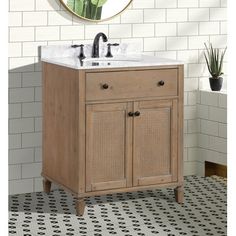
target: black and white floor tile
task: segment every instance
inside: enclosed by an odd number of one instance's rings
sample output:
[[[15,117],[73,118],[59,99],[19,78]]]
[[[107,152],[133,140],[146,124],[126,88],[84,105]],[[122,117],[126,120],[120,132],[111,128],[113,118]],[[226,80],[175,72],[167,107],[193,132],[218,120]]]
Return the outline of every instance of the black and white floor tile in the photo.
[[[173,189],[160,189],[152,190],[92,197],[86,199],[86,209],[83,217],[78,217],[75,215],[74,200],[70,194],[62,190],[54,190],[48,195],[42,192],[15,195],[9,196],[9,236],[37,236],[41,235],[50,236],[105,236],[109,235],[126,236],[149,236],[153,235],[168,236],[176,236],[180,235],[195,236],[222,236],[226,235],[227,214],[226,209],[227,189],[226,180],[219,177],[207,177],[189,176],[185,178],[185,199],[184,204],[177,204],[174,199]]]

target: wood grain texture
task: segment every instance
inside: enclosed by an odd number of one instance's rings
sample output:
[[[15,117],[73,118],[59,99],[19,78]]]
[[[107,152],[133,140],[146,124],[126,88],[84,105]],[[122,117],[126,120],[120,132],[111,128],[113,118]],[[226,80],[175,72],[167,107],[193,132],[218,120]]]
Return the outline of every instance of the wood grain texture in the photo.
[[[184,103],[184,66],[182,65],[181,64],[178,68],[178,122],[177,120],[178,126],[178,134],[177,132],[178,140],[178,163],[177,167],[178,175],[178,182],[183,183],[179,186],[182,186],[183,184],[184,179],[183,176],[183,151],[184,143],[183,136],[184,124],[183,126],[184,120],[184,113],[183,109]]]
[[[85,202],[83,198],[79,199],[77,199],[76,204],[76,212],[78,216],[83,216],[85,209]]]
[[[51,186],[51,181],[48,180],[44,178],[43,181],[43,188],[44,192],[48,194],[49,192],[50,194]]]
[[[83,201],[83,197],[120,192],[133,191],[162,187],[176,187],[175,193],[177,202],[183,202],[183,80],[183,66],[162,66],[158,67],[103,69],[85,70],[75,70],[43,62],[43,175],[47,181],[55,182],[76,196],[79,200],[76,204],[76,208],[79,215],[83,214],[85,205]],[[142,115],[129,117],[127,112],[134,112],[139,110]],[[109,89],[105,90],[100,87],[104,83],[108,83]],[[165,86],[157,86],[160,80],[164,80]]]
[[[140,111],[141,115],[139,117],[135,117],[134,122],[134,142],[133,147],[134,155],[134,159],[133,163],[134,167],[134,177],[133,181],[134,185],[155,184],[169,182],[176,180],[176,176],[177,170],[172,168],[177,161],[176,155],[173,154],[172,147],[174,146],[173,142],[177,144],[177,139],[172,139],[172,135],[176,136],[177,129],[173,126],[176,124],[172,121],[177,120],[177,113],[173,113],[174,108],[172,100],[157,100],[147,102],[149,101],[135,103],[135,110]]]
[[[178,104],[178,100],[176,99],[172,99],[171,116],[171,145],[170,149],[171,161],[171,165],[172,181],[176,181],[178,178],[178,149],[179,141],[182,141],[178,139],[178,129],[179,131],[178,122],[179,117]]]
[[[43,178],[47,179],[48,180],[52,183],[56,184],[59,188],[63,189],[67,192],[71,193],[73,196],[78,197],[79,197],[78,195],[78,191],[74,191],[72,190],[64,184],[60,182],[56,179],[54,179],[42,173]]]
[[[76,89],[77,93],[76,94],[76,104],[77,102],[76,111],[76,120],[77,122],[74,128],[75,128],[77,136],[76,142],[78,149],[78,157],[77,155],[78,160],[77,173],[78,184],[78,188],[76,191],[79,193],[83,193],[86,191],[85,188],[85,183],[86,155],[86,118],[85,97],[85,73],[82,69],[77,71]]]
[[[127,175],[126,171],[127,167],[127,155],[129,151],[125,149],[130,147],[127,144],[127,132],[129,128],[127,120],[131,118],[127,116],[128,110],[128,103],[113,103],[115,104],[91,105],[87,105],[86,110],[86,182],[86,191],[92,191],[112,188],[127,187]]]
[[[87,192],[79,194],[79,197],[87,197],[99,195],[104,195],[108,194],[121,193],[128,192],[141,191],[150,189],[167,188],[165,187],[172,188],[179,186],[180,183],[178,182],[170,182],[168,183],[164,183],[154,184],[139,186],[134,186],[126,188],[122,188],[112,189],[101,190],[89,192]]]
[[[43,174],[48,176],[67,186],[71,191],[77,192],[77,184],[78,180],[77,175],[77,164],[78,160],[77,156],[76,139],[76,135],[75,128],[77,123],[75,113],[75,109],[77,105],[76,96],[76,70],[71,69],[47,63],[43,63]]]
[[[217,163],[207,162],[206,160],[205,165],[205,175],[206,177],[209,176],[215,175],[220,176],[226,178],[227,178],[227,166],[218,164]]]
[[[183,186],[179,186],[175,188],[174,191],[176,202],[181,203],[185,202],[184,201],[184,193]]]
[[[103,195],[115,193],[133,192],[135,191],[159,188],[172,187],[176,187],[183,183],[177,182],[163,183],[150,185],[140,186],[133,186],[129,187],[121,188],[110,189],[93,191],[89,192],[79,193],[71,191],[71,190],[64,185],[58,182],[57,181],[46,176],[47,179],[56,184],[66,191],[70,193],[77,198],[82,198],[99,195]]]
[[[172,96],[177,95],[177,69],[172,69],[166,70],[162,69],[162,70],[131,71],[121,72],[109,72],[91,73],[87,73],[86,78],[86,101],[97,100],[103,100],[131,98],[145,97],[160,96],[165,96],[163,95]],[[106,84],[109,86],[108,89],[103,89],[102,84]],[[157,83],[162,80],[165,84],[161,86]]]

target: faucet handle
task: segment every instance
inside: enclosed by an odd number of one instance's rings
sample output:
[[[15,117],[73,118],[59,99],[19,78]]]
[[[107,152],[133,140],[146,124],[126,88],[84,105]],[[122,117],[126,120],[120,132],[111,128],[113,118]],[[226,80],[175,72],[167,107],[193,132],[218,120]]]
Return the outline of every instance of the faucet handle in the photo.
[[[82,44],[78,46],[80,47],[80,53],[78,57],[81,61],[82,60],[86,58],[84,52],[84,45]]]
[[[111,46],[119,46],[119,44],[117,43],[113,43],[115,44],[108,43],[107,45],[108,47],[106,57],[113,57],[112,53],[111,52]]]
[[[75,45],[71,45],[72,48],[76,48],[81,46],[76,44]]]
[[[117,43],[114,43],[109,45],[113,46],[119,46],[121,44]]]
[[[75,44],[76,45],[71,45],[72,48],[76,48],[80,47],[80,53],[78,57],[78,58],[82,60],[82,59],[86,58],[84,54],[84,45],[82,44],[79,45]]]

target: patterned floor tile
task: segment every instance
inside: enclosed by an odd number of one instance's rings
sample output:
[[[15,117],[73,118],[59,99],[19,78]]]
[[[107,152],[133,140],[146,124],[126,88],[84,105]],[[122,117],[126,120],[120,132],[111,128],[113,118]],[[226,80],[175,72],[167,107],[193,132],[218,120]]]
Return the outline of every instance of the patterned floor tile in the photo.
[[[76,217],[74,205],[75,201],[71,195],[61,190],[54,190],[48,195],[42,192],[15,195],[9,196],[9,236],[37,236],[41,235],[52,236],[104,236],[108,235],[129,236],[149,236],[153,235],[170,236],[186,235],[189,236],[222,236],[226,235],[227,215],[226,208],[227,190],[226,179],[214,176],[205,178],[194,176],[185,177],[184,195],[185,199],[184,204],[177,204],[174,199],[173,189],[163,189],[113,194],[91,197],[86,199],[86,210],[83,217]]]

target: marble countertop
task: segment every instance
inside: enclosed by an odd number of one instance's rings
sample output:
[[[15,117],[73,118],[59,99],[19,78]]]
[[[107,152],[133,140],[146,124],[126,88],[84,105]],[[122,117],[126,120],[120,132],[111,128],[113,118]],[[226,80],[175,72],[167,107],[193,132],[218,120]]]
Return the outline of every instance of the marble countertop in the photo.
[[[169,59],[161,58],[153,56],[141,55],[141,59],[139,60],[121,60],[113,61],[115,60],[107,61],[96,61],[96,59],[93,61],[82,61],[75,57],[65,57],[45,58],[41,58],[41,61],[50,63],[75,69],[97,69],[120,68],[141,67],[162,66],[175,65],[179,65],[183,64],[183,62]]]
[[[72,46],[64,45],[66,46],[43,46],[41,49],[41,61],[58,65],[80,70],[83,69],[99,69],[120,68],[141,67],[164,66],[180,65],[185,64],[181,61],[173,60],[172,59],[160,58],[155,56],[151,56],[140,54],[136,52],[133,54],[129,52],[127,54],[121,54],[114,52],[114,58],[108,59],[103,56],[103,60],[94,58],[87,58],[81,61],[77,56],[78,52],[70,47]],[[122,53],[123,53],[124,49],[122,49]]]

